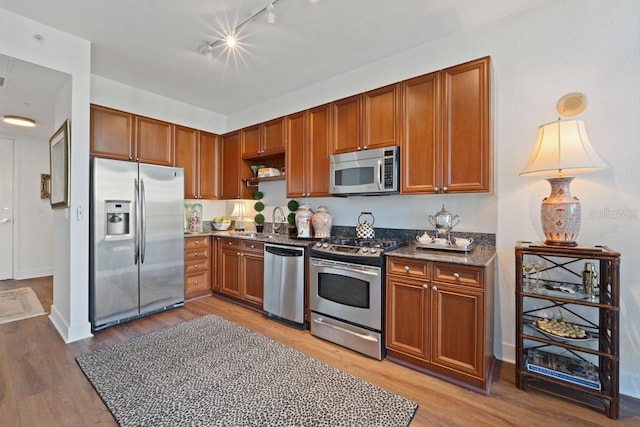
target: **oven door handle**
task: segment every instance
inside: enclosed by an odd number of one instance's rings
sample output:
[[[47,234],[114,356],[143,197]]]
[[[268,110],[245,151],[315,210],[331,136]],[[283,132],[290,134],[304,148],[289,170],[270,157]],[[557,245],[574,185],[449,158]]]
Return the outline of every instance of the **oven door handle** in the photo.
[[[345,266],[325,263],[319,262],[313,262],[313,266],[317,267],[321,267],[334,268],[338,270],[345,271],[373,276],[378,276],[378,271],[371,271],[352,268]]]
[[[357,337],[361,339],[373,342],[378,342],[377,338],[367,335],[361,334],[339,326],[326,322],[322,318],[316,319],[314,317],[313,322],[325,326],[329,328],[335,329],[340,331]]]

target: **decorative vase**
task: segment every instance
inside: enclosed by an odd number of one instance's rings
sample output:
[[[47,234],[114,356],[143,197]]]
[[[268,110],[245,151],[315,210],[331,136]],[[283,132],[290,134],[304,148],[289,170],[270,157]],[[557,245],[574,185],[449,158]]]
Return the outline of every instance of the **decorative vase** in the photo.
[[[314,232],[314,237],[319,238],[326,238],[331,237],[332,217],[329,212],[327,207],[323,206],[319,206],[316,211],[313,215],[311,219]]]
[[[304,203],[299,206],[295,216],[296,224],[298,231],[297,238],[312,238],[312,233],[311,226],[312,228],[311,219],[313,214],[308,203]]]
[[[551,185],[551,194],[543,200],[541,207],[541,214],[542,226],[546,239],[545,243],[549,245],[562,246],[576,246],[577,244],[575,240],[580,230],[581,220],[581,206],[578,198],[571,196],[569,187],[573,177],[559,177],[546,179]]]

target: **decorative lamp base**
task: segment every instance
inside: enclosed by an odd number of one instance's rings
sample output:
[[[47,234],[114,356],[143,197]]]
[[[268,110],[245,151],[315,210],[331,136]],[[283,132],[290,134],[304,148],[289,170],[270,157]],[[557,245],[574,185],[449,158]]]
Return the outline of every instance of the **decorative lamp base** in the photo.
[[[570,191],[570,184],[575,177],[558,177],[545,179],[551,184],[551,194],[543,200],[541,207],[541,216],[542,226],[546,239],[545,244],[556,246],[567,246],[572,247],[577,245],[576,239],[580,230],[581,222],[581,206],[578,198],[571,196]]]

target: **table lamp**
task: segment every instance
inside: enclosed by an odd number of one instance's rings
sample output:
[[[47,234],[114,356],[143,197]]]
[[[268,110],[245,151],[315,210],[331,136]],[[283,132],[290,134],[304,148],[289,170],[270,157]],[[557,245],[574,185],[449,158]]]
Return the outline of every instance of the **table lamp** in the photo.
[[[244,203],[240,202],[235,202],[231,216],[237,218],[235,222],[235,231],[244,231],[244,221],[243,221],[245,214],[245,207]]]
[[[570,186],[575,174],[594,172],[608,167],[591,146],[583,121],[579,120],[559,120],[538,127],[537,140],[530,157],[520,175],[541,176],[549,176],[546,180],[551,184],[551,194],[542,201],[541,212],[542,227],[546,238],[545,244],[549,245],[573,247],[577,245],[576,238],[580,230],[581,220],[581,208],[579,199],[570,194]],[[569,94],[575,97],[568,100],[574,103],[581,101],[574,98],[580,94]],[[571,111],[584,111],[584,103]],[[558,110],[561,114],[566,110],[561,110],[559,101]]]

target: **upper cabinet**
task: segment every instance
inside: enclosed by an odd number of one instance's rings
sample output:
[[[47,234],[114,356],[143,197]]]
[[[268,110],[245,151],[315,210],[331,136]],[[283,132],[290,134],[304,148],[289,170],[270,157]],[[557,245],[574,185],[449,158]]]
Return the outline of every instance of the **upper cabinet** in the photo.
[[[136,160],[145,163],[149,163],[168,166],[174,165],[173,152],[173,124],[162,121],[139,116],[135,116],[136,136]]]
[[[405,194],[426,193],[463,193],[492,191],[492,153],[490,127],[490,59],[486,57],[423,76],[401,82],[402,98],[401,192]]]
[[[287,135],[286,164],[287,178],[286,183],[287,197],[312,197],[329,196],[329,166],[331,127],[331,104],[322,106],[288,116],[287,121]]]
[[[332,116],[333,122],[333,153],[341,153],[399,145],[400,137],[400,84],[393,84],[358,95],[343,99],[332,103],[333,112]]]
[[[184,168],[185,199],[218,199],[217,187],[218,139],[217,135],[181,126],[175,125],[175,166]]]
[[[220,150],[220,167],[219,171],[220,187],[220,198],[225,199],[251,198],[251,194],[242,180],[252,177],[252,173],[250,168],[241,158],[241,134],[239,130],[222,136]]]
[[[248,159],[266,157],[283,154],[285,150],[285,143],[286,139],[285,128],[285,120],[283,117],[261,124],[242,129],[241,133],[242,147],[242,159]]]
[[[135,143],[134,138],[133,115],[128,113],[94,105],[90,106],[90,152],[92,156],[96,156],[121,160],[134,160]]]
[[[170,166],[174,165],[173,150],[173,124],[103,107],[91,105],[90,153],[95,156],[123,160],[128,160]]]

